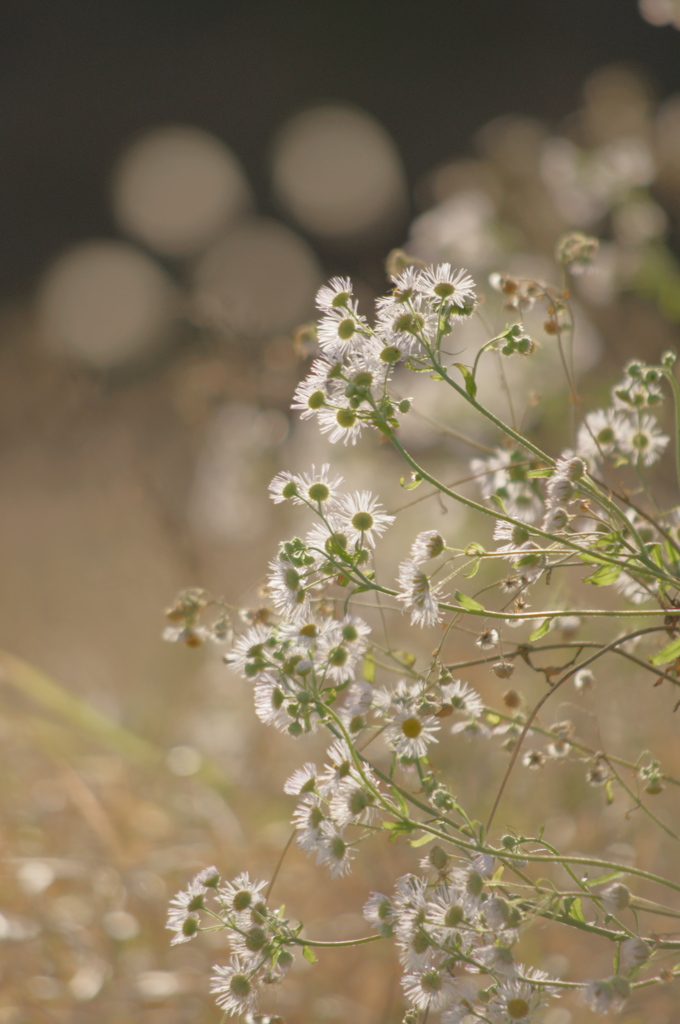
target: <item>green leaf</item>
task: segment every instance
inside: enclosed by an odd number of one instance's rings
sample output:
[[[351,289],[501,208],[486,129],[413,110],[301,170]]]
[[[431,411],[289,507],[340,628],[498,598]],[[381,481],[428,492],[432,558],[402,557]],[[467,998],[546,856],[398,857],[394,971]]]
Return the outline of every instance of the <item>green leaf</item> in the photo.
[[[363,676],[364,680],[371,684],[375,683],[376,671],[376,666],[375,661],[371,654],[367,654],[364,659],[363,664]]]
[[[465,578],[471,578],[475,576],[479,569],[481,563],[481,559],[477,558],[472,564],[469,570],[463,574]]]
[[[583,910],[581,900],[579,897],[571,897],[565,900],[565,910],[568,916],[581,923],[586,923],[586,919]]]
[[[494,502],[500,509],[504,515],[508,515],[503,499],[497,494],[492,494],[489,499]]]
[[[434,837],[425,833],[424,835],[418,838],[409,841],[409,845],[414,848],[418,848],[423,846],[432,841],[433,841]]]
[[[526,474],[526,478],[531,479],[544,477],[548,477],[553,474],[553,470],[549,467],[545,467],[547,468],[530,470]]]
[[[416,660],[416,655],[410,652],[401,650],[392,651],[393,656],[408,668],[412,667]]]
[[[654,666],[663,665],[674,661],[680,657],[680,636],[665,647],[653,657],[649,658],[650,664]]]
[[[465,609],[472,612],[485,612],[484,606],[469,596],[463,594],[459,591],[456,591],[454,596],[459,605]]]
[[[598,586],[606,586],[610,585],[616,581],[623,570],[621,565],[602,565],[597,571],[590,576],[584,578],[583,582],[588,582]]]
[[[549,632],[552,622],[552,618],[546,618],[530,635],[528,639],[531,642],[541,638]]]
[[[465,384],[465,389],[469,396],[474,399],[476,397],[477,389],[476,383],[473,375],[469,368],[461,363],[453,363],[460,371],[464,378]]]
[[[583,879],[584,884],[591,888],[595,886],[604,884],[621,877],[625,874],[625,872],[619,871],[615,871],[590,879]]]
[[[308,945],[303,945],[303,955],[304,959],[308,961],[312,965],[317,963],[317,958],[314,952]]]

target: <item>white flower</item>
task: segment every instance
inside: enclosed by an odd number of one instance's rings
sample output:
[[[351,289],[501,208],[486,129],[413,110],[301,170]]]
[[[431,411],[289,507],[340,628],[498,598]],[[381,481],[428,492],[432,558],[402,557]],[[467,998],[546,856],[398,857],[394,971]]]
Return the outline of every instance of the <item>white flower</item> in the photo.
[[[355,410],[348,407],[342,407],[338,409],[332,408],[322,408],[318,413],[319,427],[322,433],[328,433],[331,444],[341,441],[345,444],[356,444],[364,423]]]
[[[436,337],[438,321],[429,304],[423,297],[414,295],[408,302],[399,302],[392,297],[381,301],[379,305],[377,330],[386,347],[393,349],[403,357],[421,352],[423,338],[430,345]]]
[[[447,1006],[454,996],[456,991],[456,982],[448,972],[432,966],[426,966],[421,970],[405,974],[401,982],[407,998],[420,1009],[437,1011]]]
[[[627,427],[627,421],[620,411],[615,409],[608,409],[595,411],[586,415],[584,422],[579,429],[577,437],[577,453],[590,463],[596,462],[606,455],[611,455],[617,450],[626,433]]]
[[[285,471],[278,474],[273,478],[269,486],[270,495],[275,503],[289,500],[298,505],[313,505],[311,507],[327,509],[335,504],[339,496],[338,491],[344,479],[340,476],[331,477],[330,465],[325,463],[318,470],[313,464],[309,473],[295,474]]]
[[[286,731],[292,720],[286,709],[286,695],[276,679],[268,674],[260,678],[254,687],[254,704],[257,717],[265,724],[274,726],[282,731]]]
[[[224,658],[225,662],[230,665],[237,671],[248,678],[256,678],[269,670],[271,666],[270,655],[276,644],[274,631],[271,626],[258,624],[252,627],[235,641],[231,650]]]
[[[189,885],[186,891],[180,891],[170,902],[170,906],[166,929],[176,932],[171,941],[172,945],[188,942],[198,931],[199,923],[199,913],[205,906],[205,897],[210,887],[214,890],[219,880],[219,875],[215,867],[209,867],[198,874]]]
[[[364,491],[342,497],[337,515],[341,528],[347,535],[351,543],[360,546],[367,544],[374,547],[376,538],[382,535],[390,524],[394,522],[395,517],[380,510],[380,504],[368,491]]]
[[[339,877],[348,873],[351,869],[351,860],[353,856],[353,850],[345,841],[342,829],[337,827],[333,822],[326,820],[321,823],[320,830],[320,836],[316,852],[318,864],[322,864],[328,867],[333,878]]]
[[[474,718],[478,717],[484,709],[484,704],[478,693],[465,682],[461,680],[454,680],[450,683],[445,684],[440,687],[443,703],[451,705],[454,709],[462,711]]]
[[[395,710],[392,717],[392,724],[384,731],[384,738],[388,744],[399,758],[416,759],[426,756],[428,744],[438,742],[436,735],[440,728],[439,719],[432,715],[424,715],[416,710],[407,708]]]
[[[348,305],[352,297],[353,286],[349,278],[334,277],[325,285],[320,288],[316,296],[316,304],[318,308],[324,311],[329,311],[344,307]]]
[[[285,781],[283,789],[286,794],[298,796],[314,791],[318,773],[316,765],[308,761],[301,769],[296,769],[294,773]]]
[[[388,896],[380,893],[372,893],[363,908],[363,916],[366,921],[379,929],[392,924],[394,917],[394,910],[392,902]]]
[[[513,978],[500,983],[497,994],[492,1001],[490,1005],[493,1021],[499,1024],[533,1024],[538,1021],[537,1015],[545,1006],[547,1002],[547,996],[543,988],[534,986],[529,982]]]
[[[321,826],[325,819],[325,816],[321,799],[316,793],[306,793],[296,808],[292,816],[292,823],[296,830],[296,841],[301,848],[308,852],[316,852],[321,838]]]
[[[373,806],[374,796],[365,785],[350,780],[341,784],[332,798],[330,804],[330,812],[333,819],[340,829],[350,824],[367,823],[371,821],[376,813]]]
[[[268,883],[264,881],[251,881],[248,872],[244,872],[236,876],[233,880],[222,885],[218,890],[218,894],[225,911],[236,914],[246,914],[254,906],[264,902],[264,898],[261,893]]]
[[[348,301],[343,308],[329,310],[318,325],[318,337],[320,346],[326,356],[331,359],[341,359],[352,351],[358,343],[362,343],[362,337],[370,336],[370,330],[364,318],[359,316],[355,303]]]
[[[429,578],[414,561],[409,560],[400,564],[398,576],[399,591],[397,595],[397,600],[403,603],[406,611],[411,613],[411,625],[418,625],[422,627],[430,627],[436,624],[441,618],[439,611],[439,599],[443,597],[441,584],[432,586]]]
[[[444,539],[438,531],[434,530],[428,530],[418,534],[411,548],[409,556],[410,560],[419,565],[426,561],[436,557],[443,551],[446,545]]]
[[[300,412],[301,419],[307,419],[317,414],[326,404],[328,397],[329,374],[333,367],[331,363],[324,359],[317,359],[312,364],[310,372],[306,378],[299,383],[294,393],[294,398],[291,404],[292,409]]]
[[[257,989],[255,981],[251,976],[251,972],[246,971],[237,956],[232,956],[229,966],[214,965],[211,978],[210,991],[216,998],[217,1005],[228,1013],[238,1015],[250,1010],[254,1007],[257,997]]]
[[[433,266],[421,272],[419,279],[419,288],[437,302],[449,304],[460,308],[474,306],[476,300],[475,283],[464,268],[453,272],[450,263],[444,263],[437,266]]]
[[[662,433],[659,429],[656,419],[650,415],[642,415],[638,422],[629,424],[620,441],[620,448],[623,453],[629,455],[634,464],[649,466],[653,465],[663,453],[669,441],[669,436]]]

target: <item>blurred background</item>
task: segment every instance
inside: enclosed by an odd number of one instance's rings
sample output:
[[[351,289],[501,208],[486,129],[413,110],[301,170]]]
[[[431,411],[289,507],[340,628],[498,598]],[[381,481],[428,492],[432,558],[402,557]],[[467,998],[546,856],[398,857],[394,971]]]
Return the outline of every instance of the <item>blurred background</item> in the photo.
[[[280,794],[283,775],[315,752],[270,733],[254,719],[248,688],[221,664],[220,653],[162,643],[163,613],[181,587],[196,585],[255,608],[268,558],[292,524],[266,501],[266,485],[274,472],[328,459],[327,446],[287,414],[292,392],[307,365],[294,328],[313,317],[315,290],[331,274],[351,275],[366,312],[386,287],[384,254],[399,245],[423,259],[465,266],[482,285],[495,269],[551,277],[554,243],[567,230],[584,230],[603,239],[596,268],[576,283],[581,389],[590,405],[604,399],[621,363],[633,355],[652,359],[677,340],[680,311],[680,20],[671,0],[602,0],[413,3],[227,3],[216,0],[25,3],[3,0],[0,39],[0,565],[0,733],[2,737],[3,866],[0,878],[0,1024],[40,1021],[204,1021],[220,1019],[207,993],[206,969],[225,952],[218,937],[170,950],[164,929],[167,898],[212,861],[226,874],[270,875],[288,836],[289,801]],[[388,951],[369,959],[348,952],[298,972],[271,1007],[299,1021],[398,1021],[400,1000]],[[360,876],[332,886],[293,852],[281,877],[281,897],[319,938],[364,934],[360,911],[365,892],[415,865],[408,851],[390,850]],[[636,835],[565,776],[553,785],[555,840],[594,850],[618,844],[624,857],[641,844],[657,871],[658,839]],[[469,451],[416,422],[408,441],[452,477],[465,474]],[[356,487],[375,480],[375,444],[332,457]],[[556,946],[553,970],[588,978],[592,950]],[[673,1024],[673,996],[654,993],[644,1007],[647,1022]],[[614,706],[621,695],[605,689],[598,698],[616,741],[624,734]],[[535,423],[550,443],[561,416],[559,402]],[[501,756],[475,785],[481,799],[503,769]],[[558,1009],[549,1024],[590,1020],[585,1010]],[[526,385],[547,391],[545,358]],[[628,754],[646,741],[643,713]],[[672,760],[673,723],[659,740]]]

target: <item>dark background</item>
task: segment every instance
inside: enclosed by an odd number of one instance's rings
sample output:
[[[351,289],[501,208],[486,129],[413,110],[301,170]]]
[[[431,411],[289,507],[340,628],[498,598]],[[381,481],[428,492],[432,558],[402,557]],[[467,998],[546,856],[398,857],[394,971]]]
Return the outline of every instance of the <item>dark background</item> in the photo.
[[[26,293],[47,261],[69,243],[88,236],[115,233],[108,202],[108,178],[113,162],[136,132],[167,122],[187,122],[214,132],[235,150],[255,187],[260,211],[269,210],[268,152],[273,134],[287,116],[308,104],[325,100],[351,100],[379,118],[391,133],[404,159],[411,187],[436,162],[470,151],[474,130],[494,116],[516,111],[557,121],[579,105],[581,85],[590,71],[617,60],[642,66],[660,98],[680,88],[680,34],[671,28],[654,28],[641,19],[635,0],[459,0],[429,3],[340,0],[336,3],[145,0],[31,2],[3,0],[0,39],[0,294]]]

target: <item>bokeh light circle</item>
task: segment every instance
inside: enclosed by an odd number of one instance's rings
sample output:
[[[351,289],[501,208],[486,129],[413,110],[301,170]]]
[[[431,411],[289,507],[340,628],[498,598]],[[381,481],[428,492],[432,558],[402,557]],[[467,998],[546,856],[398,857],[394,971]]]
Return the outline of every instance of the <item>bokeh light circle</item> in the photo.
[[[123,156],[113,177],[113,202],[116,219],[123,230],[160,253],[170,256],[186,256],[200,251],[230,222],[242,214],[250,205],[250,190],[242,168],[231,150],[217,138],[195,127],[175,126],[154,130],[132,145]]]
[[[176,291],[169,277],[155,261],[131,245],[118,241],[89,241],[60,256],[46,273],[38,290],[37,307],[40,336],[54,350],[77,357],[94,368],[110,369],[143,355],[160,345],[168,336],[178,309]]]
[[[321,273],[314,254],[305,241],[289,228],[271,219],[254,217],[239,224],[207,252],[197,265],[195,273],[194,302],[197,315],[216,326],[236,334],[260,338],[275,332],[290,329],[312,313],[315,293],[321,282]]]
[[[273,185],[278,200],[303,228],[319,236],[337,239],[384,233],[406,209],[405,178],[399,154],[389,134],[377,120],[361,110],[341,105],[329,105],[309,109],[287,121],[280,130],[273,153]]]

